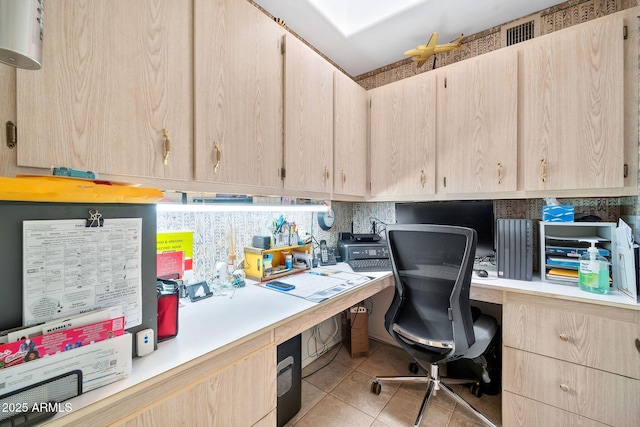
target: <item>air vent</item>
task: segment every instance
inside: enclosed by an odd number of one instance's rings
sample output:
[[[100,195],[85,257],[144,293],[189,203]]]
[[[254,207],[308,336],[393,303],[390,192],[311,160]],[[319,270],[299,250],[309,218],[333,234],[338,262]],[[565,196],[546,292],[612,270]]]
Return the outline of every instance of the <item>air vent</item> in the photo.
[[[540,15],[535,15],[533,16],[529,16],[506,25],[501,28],[501,32],[502,46],[504,47],[509,46],[528,40],[532,39],[540,34]]]

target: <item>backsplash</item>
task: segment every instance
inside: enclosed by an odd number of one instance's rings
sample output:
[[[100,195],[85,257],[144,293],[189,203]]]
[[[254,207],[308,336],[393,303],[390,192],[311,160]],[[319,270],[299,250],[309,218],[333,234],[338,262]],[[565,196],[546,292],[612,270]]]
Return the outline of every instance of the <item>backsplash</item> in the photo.
[[[193,251],[194,279],[211,281],[214,276],[214,265],[220,261],[226,261],[228,253],[227,231],[229,226],[233,227],[235,252],[239,263],[244,257],[244,246],[251,246],[251,240],[254,235],[266,235],[272,222],[282,214],[288,222],[296,222],[301,236],[306,232],[314,237],[314,249],[321,240],[326,240],[329,247],[336,247],[339,232],[371,233],[372,229],[372,221],[376,221],[376,231],[384,237],[384,224],[395,224],[395,202],[362,203],[333,202],[332,206],[336,216],[336,222],[330,231],[321,230],[317,222],[317,214],[313,212],[295,212],[284,209],[280,212],[160,212],[157,217],[157,232],[193,231]],[[595,215],[608,222],[616,222],[621,216],[635,212],[636,197],[617,198],[560,199],[560,203],[575,206],[576,218],[587,215]],[[543,199],[530,199],[526,200],[495,200],[495,218],[530,218],[534,220],[541,220],[541,209],[544,203]],[[538,227],[534,225],[534,263],[537,264],[537,243]],[[636,228],[636,224],[632,222],[631,227]]]
[[[157,229],[159,233],[166,232],[193,231],[193,261],[194,281],[212,281],[215,275],[214,268],[216,263],[227,260],[229,248],[227,237],[229,227],[232,227],[234,236],[234,251],[238,262],[244,259],[244,246],[250,246],[253,235],[268,235],[272,222],[282,214],[287,221],[296,223],[301,237],[306,231],[314,237],[314,248],[323,238],[330,247],[336,247],[339,231],[349,231],[351,226],[352,210],[352,204],[334,202],[332,206],[336,215],[336,223],[330,231],[324,231],[318,226],[316,212],[303,212],[287,211],[285,206],[281,212],[159,212],[157,216]]]

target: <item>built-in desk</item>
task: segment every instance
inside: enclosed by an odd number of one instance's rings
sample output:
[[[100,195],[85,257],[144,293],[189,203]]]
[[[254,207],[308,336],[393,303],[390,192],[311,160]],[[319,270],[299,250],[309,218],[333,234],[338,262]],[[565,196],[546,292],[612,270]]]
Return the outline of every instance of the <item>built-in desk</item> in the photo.
[[[212,297],[195,303],[186,302],[179,315],[179,333],[177,337],[159,344],[157,351],[133,361],[132,374],[126,379],[92,391],[70,400],[74,412],[58,415],[46,425],[100,426],[105,425],[136,425],[173,426],[182,424],[216,426],[247,425],[276,426],[276,346],[294,336],[357,303],[394,284],[390,273],[371,273],[375,280],[321,303],[315,303],[253,284],[237,290],[234,295]]]
[[[276,426],[276,346],[290,338],[355,304],[393,286],[391,273],[372,273],[376,280],[319,304],[250,284],[238,290],[233,297],[214,297],[194,303],[187,302],[180,310],[179,336],[160,344],[156,352],[134,361],[131,377],[72,399],[73,413],[58,416],[47,425],[99,426],[104,425],[140,426],[145,425],[243,425]],[[473,278],[470,296],[476,300],[500,304],[503,308],[503,425],[604,425],[636,425],[627,422],[640,419],[637,397],[640,393],[640,352],[635,347],[635,340],[640,338],[640,306],[617,294],[601,296],[588,294],[574,287],[537,282]]]

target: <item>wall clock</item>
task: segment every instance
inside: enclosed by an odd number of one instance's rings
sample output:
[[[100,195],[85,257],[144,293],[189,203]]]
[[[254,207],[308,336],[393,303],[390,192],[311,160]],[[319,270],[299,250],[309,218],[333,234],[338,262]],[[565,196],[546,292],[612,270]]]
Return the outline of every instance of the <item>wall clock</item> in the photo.
[[[327,212],[318,212],[317,219],[318,219],[318,223],[321,229],[327,231],[331,229],[335,222],[335,214],[333,209],[329,208]]]

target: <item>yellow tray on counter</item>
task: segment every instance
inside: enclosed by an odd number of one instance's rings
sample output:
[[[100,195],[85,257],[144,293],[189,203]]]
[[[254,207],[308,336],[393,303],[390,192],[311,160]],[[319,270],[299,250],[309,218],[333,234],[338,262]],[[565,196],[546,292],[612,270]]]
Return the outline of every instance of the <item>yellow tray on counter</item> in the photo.
[[[19,176],[15,178],[0,177],[0,200],[12,201],[52,202],[85,203],[91,202],[100,203],[156,203],[164,197],[160,190],[153,188],[140,187],[119,183],[112,183],[108,181],[51,176]]]

